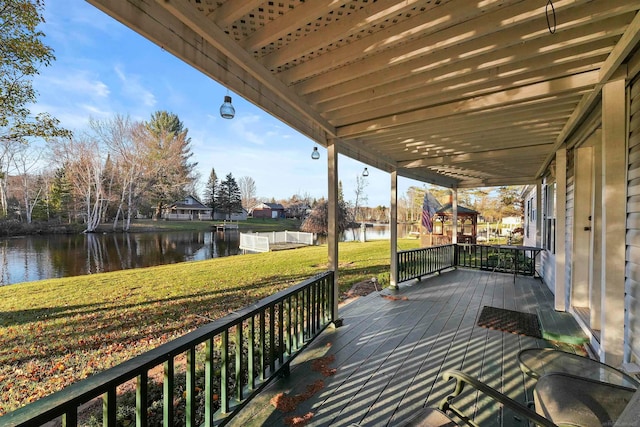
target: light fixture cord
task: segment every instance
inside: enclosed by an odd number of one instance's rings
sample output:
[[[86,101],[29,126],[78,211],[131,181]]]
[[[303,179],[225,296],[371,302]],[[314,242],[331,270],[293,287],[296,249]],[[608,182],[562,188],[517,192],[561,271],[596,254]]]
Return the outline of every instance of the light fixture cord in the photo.
[[[548,0],[546,5],[545,8],[545,12],[547,24],[550,33],[553,34],[556,32],[556,22],[557,24],[555,9],[552,0]],[[550,15],[552,18],[553,24],[551,24]],[[549,7],[551,10],[551,15],[549,12]]]

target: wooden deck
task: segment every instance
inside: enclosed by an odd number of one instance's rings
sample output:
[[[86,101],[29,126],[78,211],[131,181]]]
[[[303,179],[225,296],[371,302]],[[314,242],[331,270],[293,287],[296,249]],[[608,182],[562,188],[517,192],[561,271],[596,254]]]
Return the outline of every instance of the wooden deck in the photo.
[[[466,270],[456,270],[402,286],[393,299],[383,298],[377,292],[361,298],[341,308],[340,313],[345,322],[341,328],[327,330],[291,364],[291,376],[273,382],[234,419],[231,425],[283,426],[288,416],[307,416],[307,426],[373,426],[400,425],[424,406],[435,407],[453,388],[453,382],[445,383],[440,375],[447,369],[460,369],[521,402],[529,401],[532,382],[521,373],[516,360],[519,349],[540,346],[551,346],[547,341],[478,327],[476,321],[482,307],[486,305],[533,313],[540,307],[552,308],[552,294],[539,279],[518,276],[514,284],[514,275]],[[527,422],[469,393],[464,404],[482,426],[524,426]],[[299,396],[295,411],[284,413],[269,403],[273,397],[284,392],[289,398]],[[328,356],[335,359],[325,367],[336,370],[334,376],[312,369]]]

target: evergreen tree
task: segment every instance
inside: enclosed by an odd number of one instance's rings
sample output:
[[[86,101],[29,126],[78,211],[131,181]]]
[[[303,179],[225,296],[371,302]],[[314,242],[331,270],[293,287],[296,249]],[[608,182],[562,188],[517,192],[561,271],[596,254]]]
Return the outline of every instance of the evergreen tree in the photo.
[[[156,207],[156,217],[160,216],[163,208],[166,204],[182,199],[187,195],[188,189],[194,180],[194,169],[197,164],[189,161],[193,154],[190,145],[191,140],[187,135],[188,131],[176,114],[163,111],[158,111],[153,114],[150,121],[144,124],[148,135],[147,142],[147,153],[146,164],[151,173],[151,184],[148,193],[150,200]]]
[[[232,214],[242,212],[242,201],[240,188],[230,172],[226,177],[225,180],[220,182],[218,189],[218,193],[215,199],[217,208],[226,214],[227,218],[230,218]]]
[[[211,172],[204,191],[204,204],[212,209],[211,214],[211,219],[214,220],[215,211],[217,207],[216,202],[216,196],[218,192],[218,179],[214,168],[212,168]]]
[[[72,217],[71,211],[72,201],[72,197],[71,184],[66,175],[66,167],[56,169],[51,185],[49,197],[49,213],[50,217],[57,218],[70,221]]]

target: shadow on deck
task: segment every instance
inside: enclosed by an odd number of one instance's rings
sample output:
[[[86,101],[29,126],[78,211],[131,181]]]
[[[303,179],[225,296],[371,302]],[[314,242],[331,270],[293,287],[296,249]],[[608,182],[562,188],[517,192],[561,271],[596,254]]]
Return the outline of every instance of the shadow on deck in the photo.
[[[553,308],[553,295],[540,280],[518,276],[514,284],[513,275],[465,270],[454,270],[418,282],[412,281],[400,287],[394,298],[383,298],[378,292],[363,297],[339,309],[345,324],[339,328],[326,330],[312,345],[292,362],[290,377],[280,379],[271,384],[234,418],[230,425],[280,426],[285,425],[330,426],[372,426],[401,425],[422,407],[436,407],[443,398],[453,390],[453,382],[445,383],[440,375],[447,369],[460,369],[515,399],[523,403],[531,399],[532,380],[521,373],[515,356],[522,348],[551,346],[548,341],[477,327],[476,321],[483,306],[488,305],[535,314],[537,308]],[[475,412],[475,420],[483,425],[498,426],[526,425],[526,420],[520,420],[507,410],[486,403],[470,393],[462,407],[468,415]],[[271,403],[281,392],[280,403],[290,405],[288,413],[277,409]]]

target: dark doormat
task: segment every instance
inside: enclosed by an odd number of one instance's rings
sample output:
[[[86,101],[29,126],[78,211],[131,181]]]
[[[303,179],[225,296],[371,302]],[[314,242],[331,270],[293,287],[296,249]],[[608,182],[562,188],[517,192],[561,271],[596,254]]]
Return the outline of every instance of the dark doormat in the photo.
[[[537,314],[520,312],[511,310],[488,306],[484,306],[478,319],[477,324],[478,326],[490,329],[503,331],[520,335],[525,335],[537,338],[542,338],[539,320]]]

